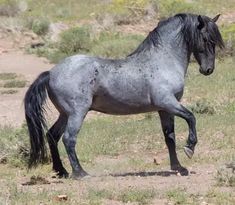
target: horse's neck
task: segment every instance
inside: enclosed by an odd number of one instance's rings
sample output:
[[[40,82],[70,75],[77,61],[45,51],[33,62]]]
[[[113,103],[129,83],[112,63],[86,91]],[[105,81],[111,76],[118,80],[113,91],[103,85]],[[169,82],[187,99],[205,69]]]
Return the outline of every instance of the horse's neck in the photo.
[[[151,52],[151,57],[153,61],[158,61],[157,65],[158,64],[160,63],[164,70],[165,69],[167,68],[164,66],[168,66],[167,70],[168,68],[169,70],[173,69],[177,69],[177,72],[182,74],[184,76],[186,75],[190,57],[191,53],[187,50],[187,46],[181,42],[176,42],[173,44],[168,44],[162,45],[157,48],[153,48],[153,51],[149,51]]]

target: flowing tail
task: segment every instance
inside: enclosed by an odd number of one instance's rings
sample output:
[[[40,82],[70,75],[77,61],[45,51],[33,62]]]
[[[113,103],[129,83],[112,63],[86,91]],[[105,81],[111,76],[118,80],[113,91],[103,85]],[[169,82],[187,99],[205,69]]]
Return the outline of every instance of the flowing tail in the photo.
[[[47,91],[49,87],[49,71],[48,71],[41,73],[35,81],[31,85],[26,93],[24,101],[25,111],[25,116],[28,128],[30,139],[30,146],[31,144],[30,153],[30,157],[28,166],[30,168],[39,164],[40,163],[45,163],[47,160],[47,152],[45,142],[45,135],[46,123],[44,115],[44,111],[43,105],[45,104],[47,96]]]

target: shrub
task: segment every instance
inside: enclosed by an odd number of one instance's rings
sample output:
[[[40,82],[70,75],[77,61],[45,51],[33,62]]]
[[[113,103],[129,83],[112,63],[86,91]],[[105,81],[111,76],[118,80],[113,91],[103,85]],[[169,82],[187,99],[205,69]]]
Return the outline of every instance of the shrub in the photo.
[[[96,40],[95,45],[90,52],[94,55],[96,55],[104,57],[119,58],[124,57],[131,53],[138,45],[143,39],[143,37],[139,35],[122,35],[119,33],[115,33],[113,34],[106,32],[100,34],[100,37]]]
[[[49,20],[45,18],[36,18],[38,19],[34,19],[32,22],[31,28],[33,32],[37,34],[38,35],[46,35],[48,33],[50,24]]]
[[[61,37],[60,41],[58,44],[58,48],[62,54],[63,53],[64,53],[68,55],[71,55],[75,53],[84,52],[86,53],[90,51],[92,41],[90,35],[90,30],[89,28],[84,26],[85,27],[80,27],[72,28],[68,30],[63,32],[60,37]]]
[[[142,19],[142,18],[147,12],[147,5],[148,5],[150,1],[148,0],[113,0],[110,6],[110,11],[108,12],[112,13],[114,21],[117,25],[126,24],[135,23]]]
[[[216,110],[214,106],[209,102],[204,99],[200,99],[202,100],[198,100],[195,104],[190,105],[189,107],[192,111],[192,112],[200,114],[207,114],[211,115],[216,113]]]

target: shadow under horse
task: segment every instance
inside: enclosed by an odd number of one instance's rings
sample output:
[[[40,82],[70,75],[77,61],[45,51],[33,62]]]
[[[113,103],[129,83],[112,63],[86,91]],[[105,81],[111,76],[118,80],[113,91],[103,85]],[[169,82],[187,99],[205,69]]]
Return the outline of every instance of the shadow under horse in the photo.
[[[218,28],[215,22],[219,19],[219,15],[213,18],[205,16],[190,14],[178,14],[159,23],[157,27],[152,31],[133,53],[123,59],[107,59],[82,55],[77,55],[66,58],[49,71],[41,73],[28,89],[24,100],[25,108],[25,113],[31,144],[29,167],[42,163],[47,159],[47,153],[45,139],[48,141],[53,164],[53,170],[61,177],[68,177],[68,173],[62,164],[58,151],[57,144],[61,136],[72,167],[72,177],[79,178],[87,175],[80,164],[75,149],[77,135],[88,111],[92,110],[115,115],[125,115],[157,111],[159,114],[162,127],[169,153],[171,169],[179,172],[183,175],[188,175],[188,170],[181,165],[177,157],[175,141],[174,116],[182,117],[187,123],[190,131],[184,151],[189,158],[193,156],[197,138],[194,115],[179,102],[183,94],[186,73],[192,53],[200,66],[199,72],[205,75],[211,75],[215,66],[215,47],[218,46],[222,48],[224,45]],[[44,114],[44,107],[47,95],[60,113],[56,122],[45,135],[46,125]]]

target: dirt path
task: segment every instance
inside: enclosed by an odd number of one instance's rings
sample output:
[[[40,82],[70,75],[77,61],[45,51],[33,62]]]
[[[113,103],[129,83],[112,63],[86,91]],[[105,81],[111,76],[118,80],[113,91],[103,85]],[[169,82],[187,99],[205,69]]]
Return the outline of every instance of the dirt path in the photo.
[[[18,92],[14,94],[0,94],[0,125],[10,125],[16,127],[22,124],[24,119],[23,106],[23,101],[24,95],[29,85],[36,76],[43,71],[50,69],[53,65],[49,64],[46,59],[36,57],[36,56],[26,54],[22,51],[17,50],[13,48],[12,42],[11,42],[6,39],[0,39],[0,73],[15,73],[21,75],[25,78],[27,82],[27,86],[24,88],[17,89]]]
[[[15,73],[23,77],[27,82],[26,87],[22,88],[17,88],[17,93],[11,94],[0,94],[0,126],[9,125],[15,127],[19,127],[24,122],[24,118],[23,101],[25,93],[29,86],[32,82],[40,73],[44,71],[49,70],[53,67],[53,64],[50,64],[46,58],[40,58],[36,56],[27,54],[22,51],[18,49],[14,49],[13,43],[7,39],[0,39],[0,73]],[[52,107],[52,115],[49,119],[53,119],[57,116],[57,112]],[[90,112],[87,119],[94,115],[94,112]],[[4,88],[0,88],[1,91]]]

